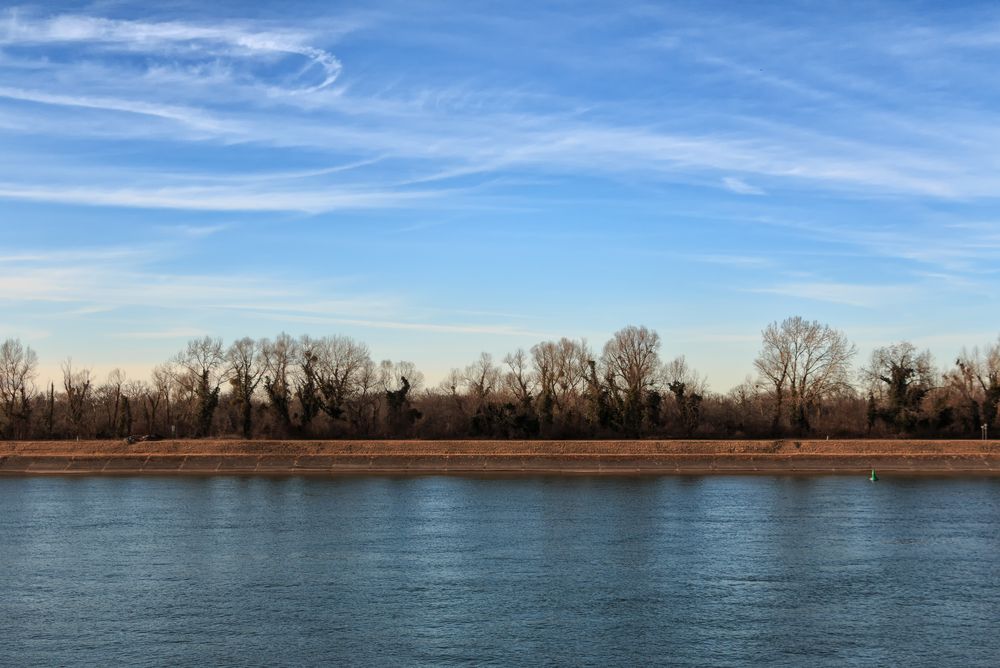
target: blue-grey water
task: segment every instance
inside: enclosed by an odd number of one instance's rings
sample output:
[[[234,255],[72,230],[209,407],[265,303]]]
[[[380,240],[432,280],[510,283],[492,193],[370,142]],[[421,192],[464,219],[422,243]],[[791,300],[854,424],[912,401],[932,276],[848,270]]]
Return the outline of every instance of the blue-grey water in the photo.
[[[581,665],[1000,666],[1000,479],[913,479],[832,477],[466,478],[462,477],[206,478],[0,478],[0,665]]]

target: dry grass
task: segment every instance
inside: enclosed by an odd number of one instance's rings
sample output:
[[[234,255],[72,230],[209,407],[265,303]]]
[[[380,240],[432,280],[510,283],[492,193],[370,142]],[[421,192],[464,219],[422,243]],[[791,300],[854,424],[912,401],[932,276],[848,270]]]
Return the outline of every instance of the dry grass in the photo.
[[[120,440],[54,441],[0,441],[0,456],[100,456],[215,455],[229,456],[290,455],[434,456],[449,455],[501,456],[507,457],[605,455],[651,456],[694,455],[729,457],[769,455],[886,456],[938,455],[951,456],[969,456],[1000,455],[1000,441],[962,440],[720,440],[703,441],[681,440],[536,441],[396,441],[374,440],[312,441],[283,441],[204,439],[200,440],[168,440],[127,444]]]

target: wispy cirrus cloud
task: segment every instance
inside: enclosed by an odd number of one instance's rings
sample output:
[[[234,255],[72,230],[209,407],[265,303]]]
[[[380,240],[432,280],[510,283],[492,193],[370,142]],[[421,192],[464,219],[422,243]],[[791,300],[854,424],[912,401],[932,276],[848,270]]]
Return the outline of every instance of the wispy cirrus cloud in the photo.
[[[1000,179],[989,166],[1000,157],[989,150],[970,153],[968,132],[953,133],[949,123],[889,107],[869,95],[881,82],[809,57],[796,64],[774,54],[794,51],[813,56],[819,48],[794,30],[770,29],[761,21],[750,31],[723,16],[672,14],[664,25],[675,25],[664,57],[690,59],[691,64],[740,87],[763,84],[791,97],[781,123],[768,113],[709,111],[701,128],[691,128],[684,99],[651,121],[647,109],[659,100],[638,98],[617,105],[611,115],[603,102],[556,88],[518,88],[449,81],[411,82],[393,73],[374,71],[362,57],[340,59],[332,49],[359,28],[394,30],[391,25],[366,24],[353,17],[324,22],[321,30],[300,19],[259,21],[139,20],[77,14],[50,15],[26,8],[0,17],[0,42],[17,62],[0,74],[0,115],[21,132],[40,132],[74,141],[154,138],[202,155],[248,145],[280,151],[286,163],[317,153],[364,167],[358,170],[290,170],[288,178],[301,184],[287,191],[259,179],[246,165],[229,161],[216,166],[213,178],[257,183],[250,193],[206,188],[199,173],[146,172],[153,184],[137,183],[133,164],[111,164],[103,177],[81,169],[54,184],[0,171],[1,198],[108,206],[202,210],[325,211],[447,200],[452,191],[404,192],[416,184],[460,180],[491,190],[490,180],[503,173],[531,173],[713,185],[738,194],[758,195],[778,189],[830,191],[860,197],[983,198],[996,193]],[[993,126],[989,115],[965,109],[961,128]],[[890,59],[877,40],[860,40],[861,48]],[[852,127],[837,120],[846,113],[864,120]],[[64,49],[71,57],[52,60],[52,48]],[[818,98],[831,109],[813,109]],[[720,39],[737,30],[740,40]],[[577,29],[593,29],[594,23],[581,22]],[[685,48],[697,39],[697,53]]]
[[[199,239],[208,237],[232,229],[236,226],[231,223],[220,223],[222,224],[201,225],[179,224],[159,226],[161,230],[168,235],[174,235],[189,239]]]
[[[141,308],[154,323],[170,322],[182,311],[190,319],[214,319],[225,313],[238,317],[274,322],[448,334],[489,334],[511,336],[541,336],[509,321],[521,321],[521,316],[489,313],[493,322],[454,322],[454,316],[470,315],[454,309],[429,312],[397,296],[338,288],[332,279],[301,281],[262,272],[254,273],[173,271],[160,266],[171,259],[169,246],[154,246],[127,250],[119,248],[39,251],[0,255],[0,302],[10,308],[56,306],[59,318],[74,321],[110,317],[119,312],[130,313]],[[112,338],[144,341],[186,338],[212,333],[203,327],[169,325],[153,329],[136,329],[131,319],[127,329],[111,331]]]
[[[1000,257],[1000,223],[989,222],[977,224],[957,222],[954,215],[937,215],[926,221],[876,222],[861,226],[847,222],[816,221],[804,215],[800,220],[775,217],[759,217],[751,219],[755,224],[777,228],[799,237],[823,243],[827,250],[839,248],[852,249],[852,253],[858,256],[889,259],[914,265],[912,273],[925,274],[930,266],[940,275],[965,276],[966,281],[971,275],[980,277],[994,272],[993,266]]]
[[[749,288],[748,291],[776,295],[804,300],[823,302],[873,309],[911,299],[919,292],[914,285],[893,285],[848,283],[829,281],[803,281],[777,284],[758,288]]]
[[[238,23],[223,25],[207,25],[176,21],[155,22],[135,20],[118,20],[101,17],[67,14],[41,18],[11,9],[0,23],[0,45],[27,45],[78,44],[87,49],[116,50],[135,53],[152,52],[175,59],[198,62],[207,56],[252,58],[264,55],[296,56],[305,60],[305,66],[298,67],[291,87],[268,86],[268,92],[307,92],[320,90],[334,84],[343,66],[333,54],[306,43],[313,35],[292,31],[264,31],[252,29]],[[344,25],[345,32],[354,26]]]
[[[720,253],[704,254],[700,253],[688,253],[683,256],[684,258],[699,262],[735,267],[758,268],[762,268],[773,266],[774,262],[770,258],[759,256],[744,255]]]
[[[722,180],[724,186],[729,190],[735,193],[745,195],[764,195],[765,191],[762,189],[747,183],[743,180],[735,177],[724,177]]]
[[[97,187],[56,188],[49,186],[23,187],[11,184],[0,184],[0,198],[81,205],[214,211],[299,211],[313,213],[349,209],[390,208],[417,205],[420,201],[433,198],[439,194],[432,191],[399,191],[395,190],[367,191],[344,189],[339,192],[334,190],[221,187],[136,188],[104,189]]]
[[[268,313],[265,317],[282,322],[290,322],[317,325],[348,326],[373,329],[427,332],[449,334],[471,334],[525,337],[540,339],[553,336],[553,334],[530,330],[514,325],[488,324],[447,324],[419,321],[402,321],[328,317],[290,313],[274,314]]]
[[[205,330],[197,328],[185,327],[173,327],[168,329],[147,331],[136,331],[116,332],[112,334],[113,338],[140,340],[150,340],[189,339],[204,336],[208,334]]]
[[[195,108],[125,99],[65,95],[7,87],[0,87],[0,98],[38,103],[53,106],[86,108],[156,117],[178,122],[203,130],[222,131],[224,123]]]

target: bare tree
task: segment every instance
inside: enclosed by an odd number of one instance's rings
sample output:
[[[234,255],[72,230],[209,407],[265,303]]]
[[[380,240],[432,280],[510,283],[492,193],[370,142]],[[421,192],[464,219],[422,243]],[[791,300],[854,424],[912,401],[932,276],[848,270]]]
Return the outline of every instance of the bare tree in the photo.
[[[154,429],[151,422],[146,400],[151,391],[149,384],[142,380],[129,380],[123,388],[124,402],[127,409],[124,411],[123,420],[126,435],[130,435],[135,421],[135,413],[141,412],[143,418],[146,433],[152,433]]]
[[[579,397],[586,387],[589,368],[589,361],[595,357],[585,339],[575,341],[564,337],[560,339],[556,345],[556,380],[555,384],[560,401],[566,402]]]
[[[500,387],[501,375],[500,369],[494,364],[492,355],[484,351],[474,363],[466,367],[463,379],[466,388],[478,407],[486,403],[496,394]]]
[[[708,383],[706,378],[698,373],[688,362],[685,355],[681,355],[662,365],[659,384],[664,387],[677,383],[683,384],[687,391],[703,394],[708,390]]]
[[[787,384],[791,365],[791,347],[784,334],[779,324],[775,322],[768,325],[762,332],[762,348],[754,363],[764,382],[772,388],[774,405],[772,421],[772,431],[777,434],[780,430]]]
[[[967,401],[977,404],[974,421],[977,429],[982,423],[993,427],[997,421],[1000,398],[1000,339],[981,352],[978,348],[973,348],[971,354],[964,349],[956,361],[957,373],[952,374]]]
[[[345,336],[333,336],[322,338],[309,347],[304,342],[302,347],[307,347],[312,358],[312,367],[310,371],[323,398],[322,410],[334,420],[343,419],[350,401],[368,393],[374,387],[376,375],[367,346]]]
[[[766,412],[762,399],[759,385],[752,376],[747,375],[741,383],[730,389],[726,396],[733,406],[745,417],[757,419],[763,419]],[[738,424],[737,428],[741,435],[746,431],[747,424]]]
[[[180,372],[176,377],[179,382],[195,400],[195,437],[203,437],[210,434],[215,411],[219,402],[220,386],[224,378],[224,353],[221,339],[206,336],[200,339],[191,340],[184,351],[179,354],[175,360]]]
[[[344,407],[352,433],[359,436],[368,436],[374,433],[383,394],[381,388],[381,375],[379,367],[367,355],[355,376],[355,382],[348,395]]]
[[[526,407],[530,405],[535,389],[535,378],[530,368],[530,362],[527,354],[522,348],[505,356],[503,362],[507,369],[503,376],[503,383],[507,391],[511,393],[517,403]]]
[[[973,367],[974,360],[964,348],[956,363],[956,367],[945,372],[943,379],[946,398],[955,410],[958,419],[963,425],[963,431],[967,434],[976,434],[986,422],[983,416],[986,398]],[[877,416],[877,409],[872,398],[872,422]]]
[[[614,334],[604,347],[602,361],[608,377],[618,386],[637,393],[653,385],[659,366],[660,337],[656,332],[645,327],[628,326]]]
[[[386,401],[386,428],[389,434],[394,437],[405,436],[414,423],[421,417],[421,412],[412,406],[412,396],[423,387],[424,377],[412,362],[404,361],[395,363],[385,359],[380,365],[380,382]]]
[[[707,381],[689,366],[684,356],[679,356],[664,365],[661,371],[661,385],[670,391],[673,395],[681,430],[685,436],[690,436],[697,428],[700,420],[701,406],[707,386]]]
[[[281,333],[273,341],[266,339],[261,342],[261,352],[265,372],[263,384],[270,405],[276,414],[282,427],[287,432],[292,431],[291,407],[293,392],[293,380],[292,376],[298,354],[298,345],[292,337],[285,333]]]
[[[261,344],[248,337],[244,337],[232,343],[226,352],[226,374],[233,391],[233,396],[240,409],[241,425],[241,432],[244,438],[250,439],[252,435],[252,425],[253,397],[265,371],[265,361]]]
[[[539,415],[543,424],[552,425],[559,419],[562,428],[571,427],[567,423],[573,421],[575,417],[582,417],[581,400],[585,393],[588,383],[589,361],[594,357],[586,342],[563,338],[558,341],[546,341],[533,346],[531,350],[533,372],[537,386]]]
[[[63,386],[66,393],[68,416],[75,436],[79,439],[83,435],[84,423],[89,406],[92,384],[90,369],[73,370],[71,359],[67,359],[62,365],[63,379]]]
[[[893,422],[902,431],[910,429],[917,423],[921,403],[926,395],[936,384],[936,373],[930,351],[918,351],[912,343],[904,341],[874,350],[868,366],[862,369],[861,376],[868,386],[873,405],[883,404],[880,415],[888,421]]]
[[[157,416],[158,410],[162,405],[166,427],[164,431],[169,431],[170,435],[175,437],[175,430],[173,406],[175,397],[176,374],[167,363],[155,366],[152,373],[152,383],[145,395],[145,404],[148,417],[149,430],[156,434]]]
[[[423,373],[419,371],[413,362],[407,361],[392,362],[391,360],[383,360],[380,364],[380,383],[384,391],[395,391],[401,388],[405,379],[409,387],[409,392],[413,393],[421,391],[424,387],[425,378]]]
[[[775,411],[773,424],[775,431],[779,430],[782,407],[787,394],[791,422],[799,432],[808,432],[810,428],[810,413],[825,397],[850,386],[850,363],[857,351],[843,333],[827,325],[795,316],[778,323],[771,323],[762,333],[763,347],[755,362],[755,366],[774,391]]]
[[[55,408],[56,404],[54,383],[50,381],[45,398],[45,404],[44,421],[45,429],[44,434],[47,439],[52,439],[55,431]]]
[[[553,424],[558,403],[557,389],[558,377],[558,351],[556,342],[546,341],[535,345],[531,349],[533,369],[539,392],[539,411],[543,423],[549,425]]]
[[[0,425],[0,432],[15,438],[19,437],[27,425],[31,413],[30,399],[35,394],[34,381],[37,370],[37,354],[29,347],[24,345],[17,339],[6,339],[0,346],[0,417],[3,421]]]
[[[445,378],[439,383],[439,391],[449,396],[459,415],[466,416],[466,409],[463,394],[460,392],[465,382],[462,370],[455,368],[451,368]]]
[[[322,380],[321,359],[323,352],[323,342],[319,339],[313,339],[308,336],[303,336],[299,339],[296,349],[296,362],[295,387],[294,394],[297,399],[300,408],[299,421],[299,429],[304,432],[308,431],[315,417],[323,410],[324,402],[321,391]]]
[[[638,435],[643,421],[643,403],[647,392],[653,388],[660,363],[659,355],[660,337],[656,332],[645,327],[628,326],[614,334],[604,347],[601,360],[604,378],[624,430],[631,435]]]
[[[103,410],[104,426],[98,426],[98,435],[104,434],[114,437],[121,436],[122,425],[123,395],[123,387],[126,382],[126,376],[121,370],[116,368],[109,372],[106,382],[98,386],[93,393],[97,405]]]

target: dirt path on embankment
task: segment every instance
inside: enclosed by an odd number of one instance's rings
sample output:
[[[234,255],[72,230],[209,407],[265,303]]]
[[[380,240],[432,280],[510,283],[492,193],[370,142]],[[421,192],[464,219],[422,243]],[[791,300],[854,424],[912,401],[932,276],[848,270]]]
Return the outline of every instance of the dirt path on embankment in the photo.
[[[128,444],[123,441],[0,441],[0,475],[66,474],[256,474],[279,475],[291,474],[404,473],[537,473],[552,474],[859,473],[874,468],[883,473],[1000,475],[1000,441],[835,440],[595,441],[261,441],[207,440],[169,440]]]

